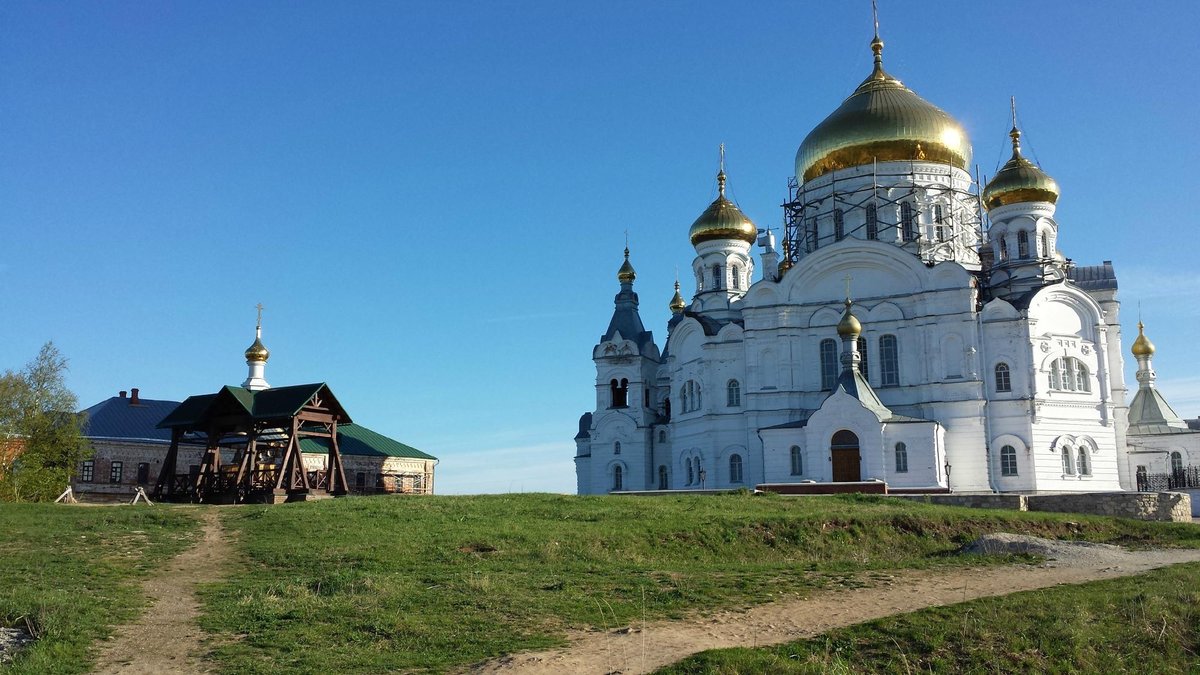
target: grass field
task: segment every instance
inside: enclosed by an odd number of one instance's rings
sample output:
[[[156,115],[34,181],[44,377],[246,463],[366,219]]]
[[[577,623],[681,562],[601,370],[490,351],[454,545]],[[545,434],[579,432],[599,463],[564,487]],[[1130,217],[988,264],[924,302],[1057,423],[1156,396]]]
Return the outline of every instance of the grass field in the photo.
[[[226,672],[375,672],[392,669],[445,669],[516,651],[560,644],[568,627],[608,627],[712,609],[745,606],[803,594],[853,571],[976,564],[982,560],[951,555],[960,545],[986,532],[1004,531],[1143,546],[1200,546],[1200,527],[1085,517],[943,508],[871,497],[788,498],[738,495],[631,498],[526,495],[420,498],[353,498],[277,507],[245,507],[223,511],[222,518],[249,562],[225,582],[205,588],[203,626],[216,634],[214,657]]]
[[[185,548],[194,538],[197,522],[190,509],[155,507],[78,507],[49,504],[4,504],[0,506],[0,626],[31,627],[39,639],[7,667],[11,673],[60,673],[87,672],[89,664],[88,648],[109,633],[111,628],[133,617],[143,605],[138,583],[146,572]]]
[[[767,648],[706,651],[658,672],[667,675],[699,673],[725,675],[756,673],[875,673],[945,672],[1170,673],[1195,672],[1200,658],[1200,564],[1178,566],[1134,577],[1020,593],[902,615],[827,633],[817,638]]]

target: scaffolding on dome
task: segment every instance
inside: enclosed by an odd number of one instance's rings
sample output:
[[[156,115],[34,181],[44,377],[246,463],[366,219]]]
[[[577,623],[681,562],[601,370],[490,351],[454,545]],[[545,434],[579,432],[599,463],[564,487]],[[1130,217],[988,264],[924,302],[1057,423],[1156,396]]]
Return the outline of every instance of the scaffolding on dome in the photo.
[[[953,250],[969,250],[979,255],[986,228],[979,181],[972,178],[966,188],[956,187],[954,173],[949,165],[922,164],[919,168],[913,164],[904,172],[871,172],[872,182],[864,184],[847,177],[840,182],[858,186],[840,189],[836,177],[814,189],[800,184],[794,176],[788,179],[789,200],[784,204],[784,227],[782,269],[789,268],[809,253],[848,236],[897,242],[929,264],[954,258]],[[917,175],[928,177],[942,176],[949,179],[945,183],[930,181],[918,184]],[[932,237],[922,230],[922,221],[934,224]],[[934,208],[948,206],[939,219]],[[898,179],[890,186],[880,183],[881,179]],[[870,212],[873,206],[875,214],[873,229]],[[832,206],[825,204],[830,199],[836,200]],[[949,257],[943,256],[948,248],[952,253]],[[863,217],[852,217],[861,212]]]

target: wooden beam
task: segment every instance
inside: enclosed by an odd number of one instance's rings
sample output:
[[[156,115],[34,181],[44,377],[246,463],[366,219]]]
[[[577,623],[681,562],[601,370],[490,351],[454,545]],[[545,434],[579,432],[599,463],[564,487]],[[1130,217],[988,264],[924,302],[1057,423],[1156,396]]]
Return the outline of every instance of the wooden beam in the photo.
[[[166,488],[166,493],[169,497],[173,495],[174,487],[174,476],[176,468],[178,449],[184,430],[180,428],[173,428],[171,443],[156,481],[154,491],[155,500],[162,498],[164,484]]]

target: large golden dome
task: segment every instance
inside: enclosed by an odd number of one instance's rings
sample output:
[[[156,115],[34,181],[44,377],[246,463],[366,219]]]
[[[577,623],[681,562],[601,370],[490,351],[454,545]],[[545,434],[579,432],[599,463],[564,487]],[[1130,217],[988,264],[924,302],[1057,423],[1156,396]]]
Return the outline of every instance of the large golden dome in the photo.
[[[882,69],[883,42],[876,36],[871,44],[875,57],[874,71],[838,108],[808,134],[798,149],[796,157],[796,177],[803,183],[835,170],[870,164],[874,161],[919,160],[950,164],[964,170],[969,166],[972,153],[969,139],[962,126],[945,112],[920,97]]]
[[[997,207],[1015,203],[1040,202],[1056,203],[1060,193],[1057,182],[1036,165],[1021,155],[1019,141],[1021,133],[1015,125],[1010,132],[1013,148],[1013,156],[1001,169],[986,186],[982,196],[985,207],[990,210]]]
[[[693,245],[712,240],[735,239],[753,244],[757,237],[757,227],[736,205],[725,197],[725,174],[722,169],[718,174],[719,196],[694,222],[689,231],[690,240]]]

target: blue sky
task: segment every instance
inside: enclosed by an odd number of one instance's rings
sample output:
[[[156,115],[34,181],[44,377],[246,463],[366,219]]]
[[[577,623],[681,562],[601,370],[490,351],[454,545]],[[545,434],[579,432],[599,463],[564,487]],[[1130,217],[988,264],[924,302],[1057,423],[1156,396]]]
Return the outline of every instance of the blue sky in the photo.
[[[149,398],[178,399],[245,378],[241,351],[252,341],[255,303],[266,305],[264,340],[273,353],[266,376],[275,385],[327,380],[357,421],[438,456],[438,492],[574,491],[573,437],[578,416],[594,404],[591,348],[607,325],[627,229],[644,319],[662,344],[675,271],[691,266],[687,227],[714,197],[717,145],[727,143],[731,195],[760,226],[778,226],[796,146],[870,72],[870,2],[641,2],[57,3],[8,1],[0,14],[0,296],[6,320],[0,335],[0,368],[18,368],[51,338],[71,361],[69,382],[84,407],[136,385]],[[1060,249],[1083,265],[1112,259],[1120,278],[1126,346],[1136,332],[1138,303],[1159,353],[1155,361],[1162,389],[1183,416],[1200,415],[1200,374],[1186,345],[1198,322],[1193,159],[1198,156],[1195,3],[950,3],[934,14],[908,3],[882,2],[880,12],[887,70],[965,124],[985,175],[1008,159],[1008,97],[1016,94],[1026,149],[1060,182]]]

